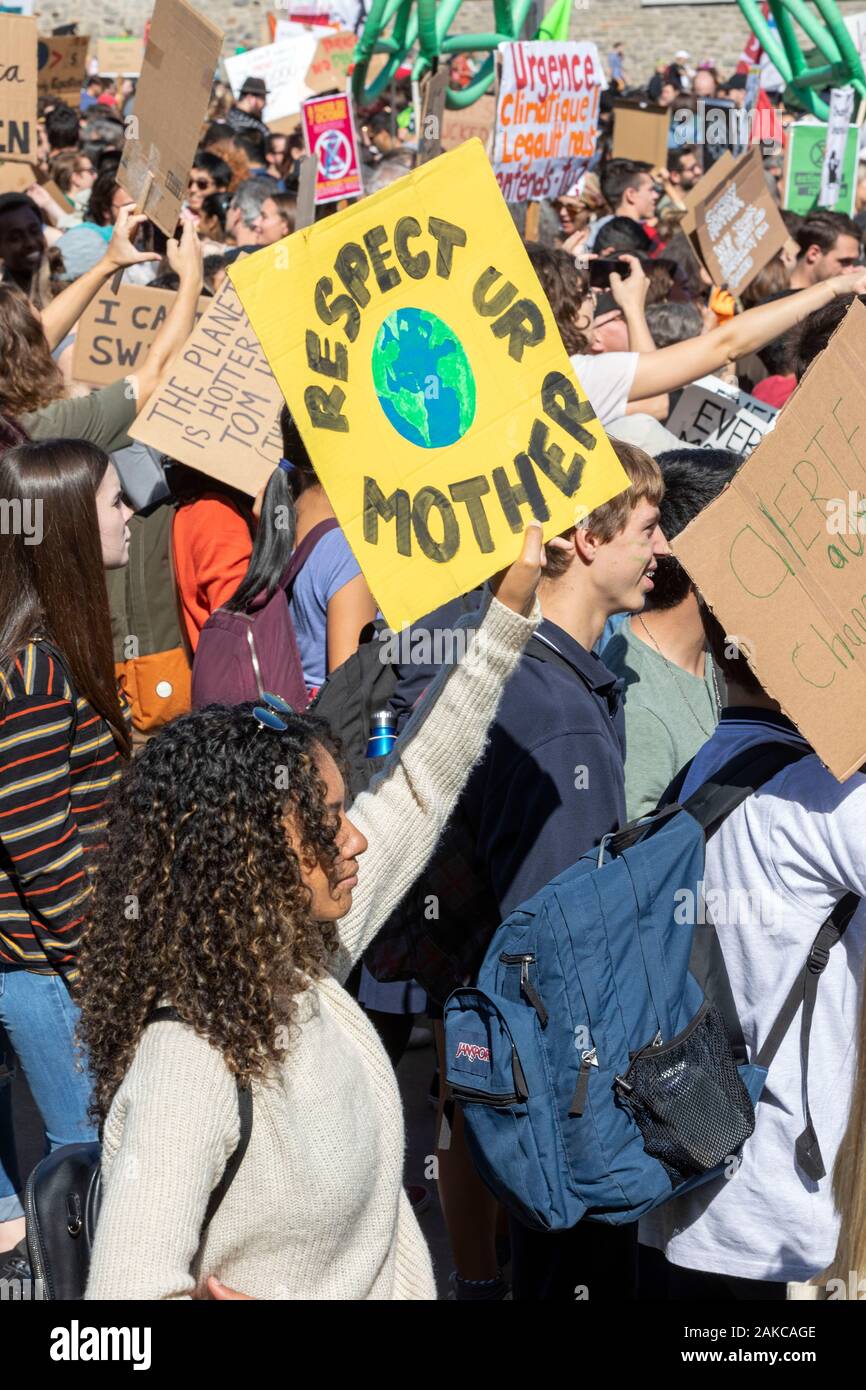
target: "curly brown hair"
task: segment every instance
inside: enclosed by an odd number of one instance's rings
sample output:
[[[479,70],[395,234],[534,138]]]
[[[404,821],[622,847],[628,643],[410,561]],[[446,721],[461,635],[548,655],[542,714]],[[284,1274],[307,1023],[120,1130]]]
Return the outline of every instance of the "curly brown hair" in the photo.
[[[568,355],[585,353],[588,349],[588,340],[580,325],[580,317],[590,292],[588,278],[576,265],[573,256],[561,249],[554,249],[535,243],[525,243],[526,251],[548,299]],[[585,326],[589,328],[589,315]]]
[[[149,1013],[161,1001],[171,1002],[185,1022],[222,1052],[228,1068],[244,1082],[267,1077],[282,1060],[295,1020],[294,998],[324,973],[339,943],[335,925],[314,920],[298,856],[287,840],[287,827],[300,851],[331,873],[337,859],[337,819],[326,805],[326,789],[320,768],[321,749],[339,756],[326,722],[311,715],[286,715],[284,733],[261,726],[248,703],[232,707],[212,705],[175,720],[152,738],[115,787],[110,801],[107,847],[101,852],[80,957],[81,981],[76,997],[81,1007],[79,1031],[94,1081],[93,1113],[102,1120],[132,1060]]]
[[[53,358],[40,321],[24,293],[14,285],[0,282],[0,411],[11,417],[34,411],[66,394],[65,383],[61,372]]]

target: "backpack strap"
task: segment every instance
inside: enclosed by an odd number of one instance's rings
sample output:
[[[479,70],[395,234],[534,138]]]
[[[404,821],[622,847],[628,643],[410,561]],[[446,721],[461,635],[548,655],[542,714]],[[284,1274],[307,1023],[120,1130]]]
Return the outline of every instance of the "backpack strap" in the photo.
[[[240,1125],[240,1132],[238,1145],[228,1159],[222,1178],[212,1192],[206,1209],[201,1229],[201,1236],[203,1236],[228,1192],[238,1171],[250,1141],[253,1121],[253,1103],[252,1090],[249,1085],[245,1086],[236,1078],[236,1084]],[[175,1008],[168,1006],[155,1008],[147,1018],[146,1024],[163,1021],[183,1022]]]
[[[808,1095],[808,1074],[810,1035],[819,981],[828,960],[830,950],[842,937],[858,905],[860,896],[849,892],[841,898],[817,934],[806,961],[793,984],[753,1064],[768,1070],[801,1004],[800,1051],[804,1128],[794,1144],[797,1161],[807,1175],[817,1182],[826,1172],[811,1114]],[[704,827],[708,838],[729,814],[755,790],[779,772],[806,756],[811,751],[777,741],[747,751],[731,760],[681,805]],[[713,976],[717,1004],[723,1015],[737,1060],[745,1059],[745,1045],[715,927],[707,917],[705,967]]]
[[[750,747],[731,759],[684,801],[679,803],[703,828],[708,838],[717,830],[727,816],[770,779],[789,766],[811,753],[812,749],[777,740],[764,744]]]
[[[319,541],[329,532],[339,527],[339,523],[336,517],[330,517],[316,524],[296,547],[280,582],[280,587],[289,591],[301,570]]]
[[[796,978],[768,1035],[755,1060],[756,1065],[768,1069],[801,1004],[800,1054],[802,1085],[802,1100],[805,1125],[795,1144],[796,1157],[803,1171],[816,1182],[825,1176],[826,1172],[811,1114],[808,1095],[808,1073],[810,1036],[819,981],[828,961],[830,951],[842,938],[860,902],[860,896],[850,891],[840,899],[816,935],[806,962]]]

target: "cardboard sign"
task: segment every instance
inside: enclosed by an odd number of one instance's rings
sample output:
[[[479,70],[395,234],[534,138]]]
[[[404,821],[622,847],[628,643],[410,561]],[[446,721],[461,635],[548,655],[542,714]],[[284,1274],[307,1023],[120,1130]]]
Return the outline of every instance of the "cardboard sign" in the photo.
[[[501,191],[507,202],[537,201],[559,197],[577,182],[595,151],[598,134],[600,96],[606,85],[601,58],[594,43],[532,41],[500,44],[502,70],[498,93],[493,165]]]
[[[349,79],[349,70],[353,62],[357,38],[353,31],[341,31],[322,37],[319,41],[312,61],[305,77],[307,86],[316,94],[334,90],[346,91]]]
[[[267,480],[283,453],[277,418],[284,400],[233,286],[227,279],[211,301],[179,357],[128,432],[133,438],[253,496]]]
[[[43,36],[39,38],[37,51],[38,89],[40,95],[67,101],[77,107],[85,80],[87,56],[90,40],[88,36],[56,36]]]
[[[35,158],[37,146],[37,22],[34,18],[0,13],[0,161],[16,161],[29,162]]]
[[[169,237],[173,236],[187,188],[187,182],[210,99],[212,84],[224,37],[222,31],[183,0],[156,0],[142,73],[136,90],[135,115],[137,138],[126,138],[117,178],[120,185],[136,200],[137,207]]]
[[[708,179],[716,183],[710,193],[692,205],[694,230],[692,239],[714,284],[727,287],[736,298],[786,243],[788,232],[766,183],[760,149],[754,146],[737,161],[723,156],[710,174],[704,176],[698,188]]]
[[[268,45],[225,58],[224,65],[233,93],[237,99],[246,77],[260,77],[265,81],[269,96],[261,119],[268,124],[274,119],[298,114],[303,99],[315,94],[307,84],[306,75],[316,53],[318,42],[316,35],[299,34]]]
[[[96,46],[96,54],[97,74],[104,76],[136,76],[142,71],[145,51],[145,45],[143,39],[136,37],[98,38]]]
[[[708,448],[726,448],[749,455],[773,425],[779,412],[776,408],[711,375],[700,379],[684,390],[666,424],[671,432],[688,444]]]
[[[496,117],[496,103],[493,95],[486,95],[481,97],[468,108],[453,110],[445,108],[442,119],[441,142],[443,151],[451,150],[473,138],[480,139],[485,148],[488,148],[492,139]]]
[[[670,127],[670,111],[649,101],[633,100],[618,100],[613,103],[614,119],[612,157],[649,162],[653,167],[666,168]]]
[[[397,629],[476,585],[515,559],[527,520],[542,520],[546,538],[557,534],[627,486],[627,480],[584,392],[576,381],[550,309],[478,140],[413,171],[369,198],[245,259],[229,270],[350,545],[389,624]]]
[[[115,295],[109,284],[93,299],[78,322],[73,356],[72,373],[75,380],[94,386],[109,385],[143,365],[157,332],[176,299],[175,291],[126,284],[121,284]],[[196,322],[213,300],[203,295],[199,301]]]
[[[803,216],[820,206],[821,179],[827,139],[828,125],[809,122],[797,122],[788,128],[782,207]],[[857,180],[859,127],[850,125],[848,131],[838,182],[838,198],[829,210],[853,215]]]
[[[9,162],[0,164],[0,194],[11,192],[25,192],[30,187],[37,182],[35,171],[31,165],[21,162]]]
[[[307,151],[317,159],[317,171],[315,200],[318,205],[360,196],[363,192],[359,155],[350,99],[345,92],[326,97],[313,97],[302,104],[302,119]]]
[[[730,486],[672,542],[672,549],[729,635],[745,653],[758,678],[838,779],[844,780],[866,761],[866,472],[861,441],[866,438],[866,399],[861,388],[866,366],[866,309],[855,299],[845,319],[781,413],[775,426],[739,471]]]

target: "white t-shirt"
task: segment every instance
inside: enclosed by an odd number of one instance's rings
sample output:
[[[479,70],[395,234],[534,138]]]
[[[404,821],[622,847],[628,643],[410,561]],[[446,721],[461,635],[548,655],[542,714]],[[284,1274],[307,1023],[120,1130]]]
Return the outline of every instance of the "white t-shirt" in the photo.
[[[639,356],[637,352],[608,352],[599,354],[578,354],[571,356],[571,362],[581,387],[588,397],[599,420],[603,425],[624,415],[636,372]]]
[[[671,1262],[685,1268],[762,1280],[805,1281],[828,1267],[835,1253],[838,1225],[831,1192],[833,1167],[846,1125],[854,1075],[857,1027],[866,948],[866,906],[861,902],[841,942],[833,948],[818,988],[809,1053],[809,1101],[827,1175],[817,1185],[796,1167],[794,1145],[804,1126],[799,1049],[800,1011],[795,1017],[770,1068],[767,1085],[756,1109],[756,1126],[738,1171],[663,1205],[640,1221],[640,1241],[664,1251]],[[823,922],[846,891],[866,895],[866,776],[856,773],[842,785],[811,754],[774,777],[727,818],[706,846],[705,893],[726,889],[726,926],[709,898],[747,1047],[753,1056],[767,1036]],[[770,715],[726,710],[713,736],[696,755],[682,793],[687,795],[741,750],[777,738],[808,747],[788,723]]]

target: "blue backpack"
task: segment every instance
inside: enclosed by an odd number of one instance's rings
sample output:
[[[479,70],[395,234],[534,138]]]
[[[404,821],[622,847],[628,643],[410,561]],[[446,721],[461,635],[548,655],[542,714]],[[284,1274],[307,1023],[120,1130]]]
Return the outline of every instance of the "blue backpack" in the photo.
[[[755,1110],[771,1062],[800,1005],[805,1127],[797,1142],[797,1161],[815,1179],[825,1174],[808,1104],[808,1039],[818,981],[831,946],[840,939],[860,899],[847,893],[821,928],[807,960],[757,1057],[748,1057],[715,929],[701,910],[705,840],[749,794],[805,752],[778,741],[739,755],[683,803],[668,806],[610,836],[512,913],[494,935],[475,987],[452,992],[445,1007],[446,1081],[463,1109],[466,1135],[481,1177],[491,1189],[530,1229],[567,1230],[585,1216],[614,1225],[632,1222],[652,1208],[725,1171],[754,1130]],[[682,924],[677,904],[696,905]]]

